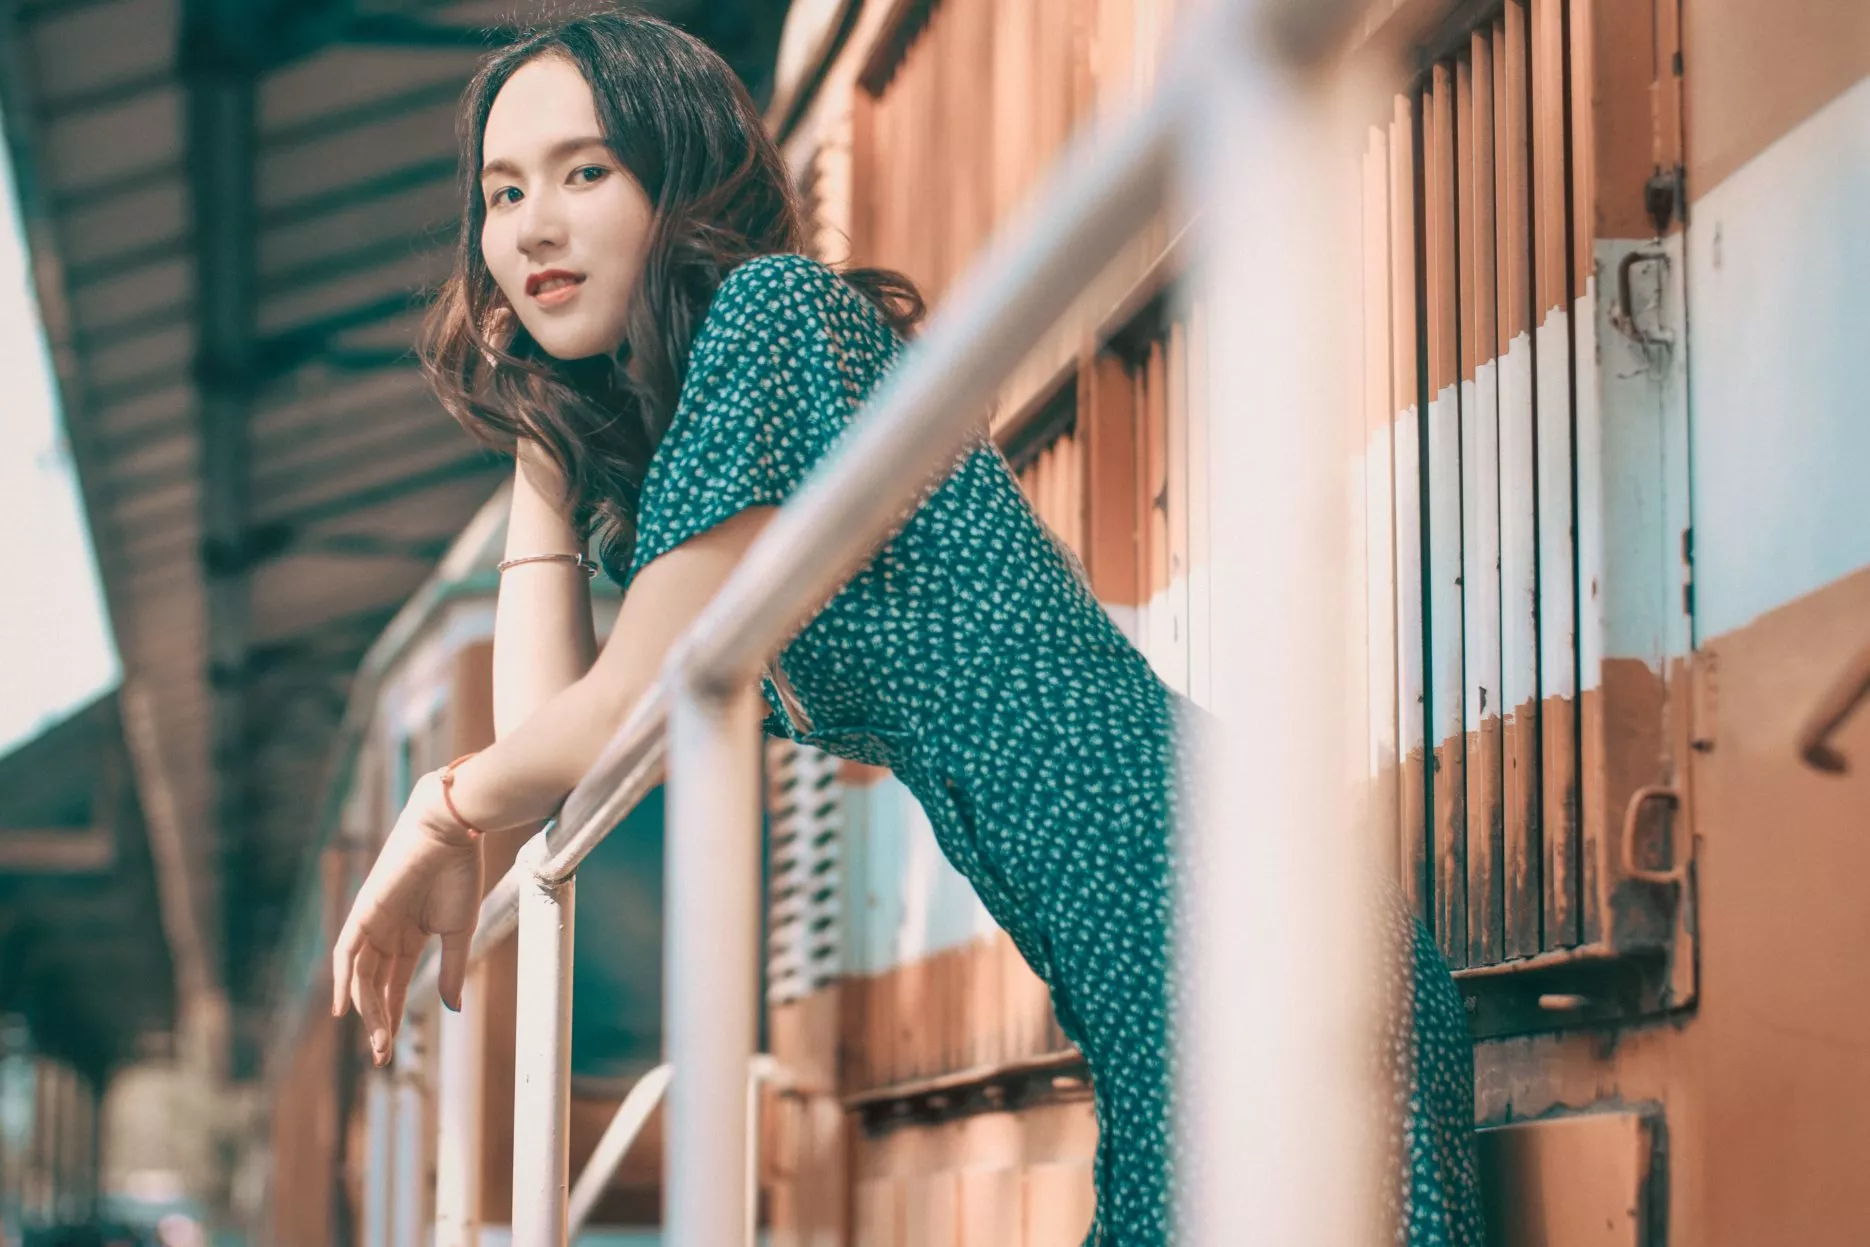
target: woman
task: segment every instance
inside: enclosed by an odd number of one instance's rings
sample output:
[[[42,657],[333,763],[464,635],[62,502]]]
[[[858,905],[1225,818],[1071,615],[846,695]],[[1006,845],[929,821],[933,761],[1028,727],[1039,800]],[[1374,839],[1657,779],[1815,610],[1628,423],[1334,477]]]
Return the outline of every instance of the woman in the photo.
[[[429,934],[442,937],[441,995],[457,1008],[482,880],[478,832],[534,825],[552,814],[656,675],[665,654],[894,362],[922,307],[909,282],[875,269],[838,273],[799,255],[803,227],[781,161],[737,79],[713,53],[669,24],[619,13],[566,21],[492,56],[466,92],[462,118],[464,222],[457,267],[432,314],[423,359],[439,399],[471,432],[516,454],[517,470],[496,626],[494,746],[419,782],[357,899],[334,952],[336,1012],[354,1002],[385,1062],[413,969]],[[770,731],[893,770],[924,805],[942,847],[1049,987],[1060,1023],[1091,1066],[1099,1121],[1096,1242],[1139,1246],[1170,1240],[1170,850],[1182,706],[1112,623],[1022,498],[1003,459],[982,444],[915,511],[900,534],[776,657],[762,686]],[[1462,1012],[1445,969],[1418,927],[1410,981],[1417,1020],[1390,1053],[1402,1090],[1389,1130],[1398,1147],[1399,1242],[1477,1242],[1470,1196],[1471,1075]],[[581,554],[591,536],[626,595],[610,641],[596,653]]]

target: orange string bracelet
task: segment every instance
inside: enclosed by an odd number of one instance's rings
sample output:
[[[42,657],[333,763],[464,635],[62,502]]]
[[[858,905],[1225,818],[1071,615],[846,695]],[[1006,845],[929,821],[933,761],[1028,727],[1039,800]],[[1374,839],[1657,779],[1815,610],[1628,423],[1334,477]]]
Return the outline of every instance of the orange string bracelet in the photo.
[[[486,833],[464,818],[456,806],[452,794],[452,788],[455,781],[455,770],[459,765],[476,756],[478,750],[461,756],[446,764],[439,773],[439,780],[445,805],[452,818],[472,837],[481,837]]]

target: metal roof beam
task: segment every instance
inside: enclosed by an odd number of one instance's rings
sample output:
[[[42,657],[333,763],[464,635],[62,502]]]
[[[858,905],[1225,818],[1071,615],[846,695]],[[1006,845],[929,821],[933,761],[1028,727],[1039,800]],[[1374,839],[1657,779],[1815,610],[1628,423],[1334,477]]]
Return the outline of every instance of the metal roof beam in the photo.
[[[501,459],[491,451],[479,451],[466,457],[447,462],[421,472],[414,473],[307,505],[268,522],[297,530],[389,504],[472,476],[485,475],[491,481],[493,472],[501,466]]]
[[[211,826],[217,852],[226,979],[237,998],[247,983],[251,945],[242,896],[246,874],[240,844],[250,812],[244,765],[245,715],[240,673],[246,662],[251,613],[245,548],[248,528],[248,423],[257,385],[254,322],[257,306],[255,179],[256,149],[256,93],[265,5],[242,4],[239,0],[187,0],[183,16],[182,69],[187,88],[187,161],[197,253],[196,315],[199,332],[195,371],[198,394],[202,560],[206,594],[208,684],[211,698],[210,753],[213,796]]]

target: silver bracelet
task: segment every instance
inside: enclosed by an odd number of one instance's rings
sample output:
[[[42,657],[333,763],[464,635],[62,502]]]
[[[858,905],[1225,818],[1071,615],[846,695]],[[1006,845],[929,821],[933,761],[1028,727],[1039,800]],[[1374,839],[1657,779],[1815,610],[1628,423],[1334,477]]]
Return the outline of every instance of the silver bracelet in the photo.
[[[599,566],[582,553],[545,553],[520,556],[504,560],[496,565],[496,572],[503,573],[513,567],[523,564],[542,562],[562,562],[567,563],[583,571],[589,579],[596,576]]]

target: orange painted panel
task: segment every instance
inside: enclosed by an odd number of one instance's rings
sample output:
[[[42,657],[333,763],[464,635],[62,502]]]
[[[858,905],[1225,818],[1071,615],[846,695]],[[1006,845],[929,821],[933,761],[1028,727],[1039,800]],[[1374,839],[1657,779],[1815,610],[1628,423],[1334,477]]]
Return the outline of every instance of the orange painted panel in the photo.
[[[1024,1241],[1021,1172],[1011,1168],[966,1168],[960,1172],[960,1247],[1021,1247]]]
[[[1644,1247],[1652,1241],[1649,1230],[1657,1193],[1654,1184],[1659,1121],[1652,1113],[1631,1111],[1591,1113],[1480,1130],[1477,1139],[1488,1241],[1496,1247]]]
[[[1103,352],[1081,369],[1079,425],[1085,444],[1088,531],[1084,558],[1095,596],[1107,604],[1129,606],[1143,601],[1139,563],[1138,514],[1134,447],[1138,439],[1138,422],[1131,378],[1121,359]]]
[[[952,1170],[941,1169],[909,1177],[904,1184],[904,1247],[959,1247],[960,1236],[959,1176]]]
[[[884,1177],[861,1180],[856,1185],[852,1247],[906,1247],[904,1195],[904,1180],[897,1178]]]
[[[1095,1195],[1092,1168],[1089,1163],[1059,1162],[1032,1166],[1025,1175],[1025,1247],[1080,1247],[1095,1215]]]

